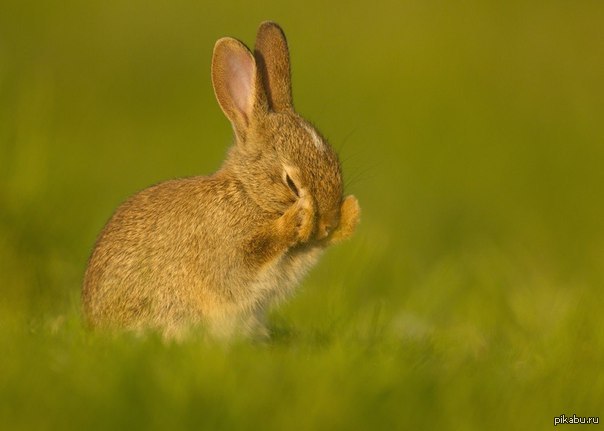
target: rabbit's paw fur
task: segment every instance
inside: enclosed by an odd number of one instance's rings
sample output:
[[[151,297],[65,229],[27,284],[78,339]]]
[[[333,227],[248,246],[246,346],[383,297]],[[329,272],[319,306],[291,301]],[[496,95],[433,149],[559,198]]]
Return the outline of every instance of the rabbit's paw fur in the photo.
[[[292,206],[287,209],[283,215],[279,218],[278,223],[279,229],[287,240],[289,246],[293,246],[298,244],[307,242],[311,237],[314,231],[315,223],[315,213],[312,199],[310,195],[301,191],[300,197]]]
[[[341,213],[339,226],[337,228],[328,239],[329,243],[335,243],[347,239],[353,234],[360,219],[360,207],[358,201],[354,195],[348,195],[343,201],[341,207]]]

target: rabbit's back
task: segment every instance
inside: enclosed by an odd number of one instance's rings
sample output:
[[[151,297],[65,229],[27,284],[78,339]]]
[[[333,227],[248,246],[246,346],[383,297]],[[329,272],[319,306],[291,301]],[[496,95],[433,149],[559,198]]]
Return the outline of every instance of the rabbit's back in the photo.
[[[133,326],[155,324],[160,327],[167,322],[198,320],[203,311],[228,297],[224,294],[232,284],[230,280],[239,276],[238,265],[241,243],[246,231],[246,224],[254,223],[258,216],[248,211],[249,207],[243,200],[245,196],[238,183],[220,175],[205,178],[199,177],[164,182],[139,192],[119,207],[99,237],[85,276],[83,297],[86,314],[92,325]]]

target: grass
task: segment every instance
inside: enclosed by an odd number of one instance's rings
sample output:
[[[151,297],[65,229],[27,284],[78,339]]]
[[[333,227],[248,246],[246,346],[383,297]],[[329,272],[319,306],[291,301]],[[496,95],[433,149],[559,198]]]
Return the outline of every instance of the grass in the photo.
[[[598,2],[464,2],[382,2],[369,8],[365,2],[246,5],[239,2],[211,5],[195,2],[72,2],[62,8],[52,2],[7,0],[0,7],[0,346],[0,416],[5,429],[495,429],[549,429],[557,415],[601,416],[604,392],[603,363],[604,207],[604,85],[601,78],[604,7]],[[131,193],[164,179],[214,171],[222,161],[232,133],[213,97],[208,71],[214,40],[229,34],[251,44],[257,24],[266,18],[280,22],[288,35],[292,52],[295,106],[325,133],[342,156],[348,191],[358,196],[363,210],[362,224],[353,240],[329,250],[293,300],[271,314],[273,338],[269,344],[211,345],[196,339],[165,345],[156,337],[109,336],[87,332],[80,321],[79,294],[81,279],[94,239],[114,208]]]

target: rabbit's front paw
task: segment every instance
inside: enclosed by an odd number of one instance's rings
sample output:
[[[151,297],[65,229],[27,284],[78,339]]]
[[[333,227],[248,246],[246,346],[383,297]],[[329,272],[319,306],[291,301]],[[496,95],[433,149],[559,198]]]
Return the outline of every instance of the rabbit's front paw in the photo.
[[[297,229],[299,242],[307,242],[311,237],[314,231],[315,225],[315,213],[312,198],[303,189],[301,196],[297,202],[298,206],[298,222]]]
[[[360,207],[357,199],[352,195],[348,195],[343,201],[341,207],[341,214],[340,223],[338,227],[328,239],[328,243],[331,244],[341,241],[348,238],[353,234],[360,219]]]
[[[282,235],[286,238],[289,246],[293,246],[297,244],[307,242],[312,236],[314,229],[315,213],[312,198],[304,190],[300,190],[300,198],[290,207],[286,211],[278,220],[278,225]]]

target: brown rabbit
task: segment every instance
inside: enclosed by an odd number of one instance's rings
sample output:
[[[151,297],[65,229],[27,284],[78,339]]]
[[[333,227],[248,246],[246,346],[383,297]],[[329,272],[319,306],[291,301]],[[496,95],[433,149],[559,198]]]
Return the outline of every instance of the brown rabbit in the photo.
[[[351,236],[358,222],[360,211],[356,197],[343,197],[342,175],[337,155],[315,128],[293,110],[289,55],[285,34],[274,22],[264,22],[259,27],[254,55],[242,42],[232,38],[222,38],[215,43],[212,62],[212,81],[217,100],[234,128],[235,141],[221,169],[212,175],[166,181],[137,193],[120,206],[100,234],[86,270],[82,293],[83,309],[87,321],[93,327],[160,330],[166,337],[181,337],[189,328],[203,327],[214,337],[222,338],[240,335],[268,336],[264,321],[267,306],[289,295],[326,246]]]

